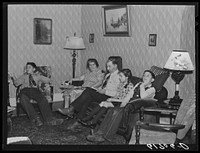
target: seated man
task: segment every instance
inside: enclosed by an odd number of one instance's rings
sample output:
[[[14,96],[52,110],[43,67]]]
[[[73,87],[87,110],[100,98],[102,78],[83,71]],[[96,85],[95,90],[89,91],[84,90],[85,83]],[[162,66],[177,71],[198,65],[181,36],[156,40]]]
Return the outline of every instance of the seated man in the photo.
[[[126,101],[121,103],[119,107],[115,107],[114,109],[110,109],[106,115],[99,128],[96,132],[91,135],[89,135],[87,136],[87,140],[95,142],[102,142],[106,140],[112,141],[114,134],[116,133],[120,123],[121,120],[121,118],[125,129],[127,129],[129,123],[128,122],[129,116],[128,116],[130,112],[137,110],[142,106],[150,106],[155,104],[150,103],[146,103],[140,102],[142,103],[135,102],[137,103],[132,102],[132,100],[142,98],[153,98],[155,94],[155,89],[156,88],[152,87],[152,82],[154,81],[155,77],[154,73],[149,70],[145,70],[143,74],[143,81],[138,83],[134,86],[130,92],[132,97],[130,101]],[[130,106],[133,109],[129,110]]]
[[[97,89],[95,88],[86,88],[80,96],[73,102],[71,104],[69,108],[62,109],[58,109],[60,113],[61,113],[70,117],[72,117],[75,111],[78,115],[76,116],[80,119],[81,119],[85,116],[87,108],[91,102],[97,102],[99,103],[108,99],[108,98],[115,97],[117,93],[117,89],[119,84],[120,84],[120,77],[118,73],[119,72],[118,67],[117,57],[110,57],[107,62],[107,69],[109,72],[105,77],[105,78],[101,87]],[[72,129],[78,124],[77,120],[73,125],[68,128],[68,129]]]
[[[11,77],[12,80],[14,85],[17,86],[21,85],[21,89],[19,94],[20,100],[22,106],[25,110],[28,115],[29,118],[33,124],[36,124],[36,126],[41,126],[44,124],[43,123],[40,119],[33,106],[30,102],[30,99],[37,101],[42,116],[44,121],[48,124],[51,125],[58,125],[63,123],[63,119],[58,119],[54,117],[51,110],[47,100],[45,96],[42,93],[37,87],[39,81],[46,83],[49,83],[50,81],[51,80],[47,77],[45,77],[37,73],[35,73],[37,68],[36,64],[32,62],[28,62],[26,65],[26,74],[21,75],[19,78],[14,77],[16,76]]]

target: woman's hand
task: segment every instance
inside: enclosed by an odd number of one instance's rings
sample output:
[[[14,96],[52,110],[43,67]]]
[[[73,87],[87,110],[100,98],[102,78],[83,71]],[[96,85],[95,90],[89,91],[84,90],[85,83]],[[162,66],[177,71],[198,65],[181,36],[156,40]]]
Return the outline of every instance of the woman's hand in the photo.
[[[68,84],[72,84],[73,79],[72,79],[68,81]]]

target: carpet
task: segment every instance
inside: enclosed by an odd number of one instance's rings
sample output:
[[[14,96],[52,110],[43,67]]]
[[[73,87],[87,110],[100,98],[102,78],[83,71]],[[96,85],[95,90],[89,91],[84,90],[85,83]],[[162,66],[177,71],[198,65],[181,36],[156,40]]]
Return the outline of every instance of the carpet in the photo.
[[[80,125],[73,131],[67,129],[68,126],[74,122],[74,119],[67,119],[66,116],[61,115],[57,112],[53,112],[55,117],[59,118],[63,118],[64,120],[63,124],[55,126],[44,125],[40,127],[33,126],[27,116],[28,115],[17,117],[12,117],[12,129],[10,133],[9,131],[8,137],[22,136],[26,136],[29,137],[33,144],[40,145],[96,145],[97,143],[90,142],[86,140],[86,136],[90,134],[90,129],[81,125]],[[116,134],[112,142],[107,141],[100,143],[103,144],[107,145],[120,144],[124,144],[124,138],[121,136]]]

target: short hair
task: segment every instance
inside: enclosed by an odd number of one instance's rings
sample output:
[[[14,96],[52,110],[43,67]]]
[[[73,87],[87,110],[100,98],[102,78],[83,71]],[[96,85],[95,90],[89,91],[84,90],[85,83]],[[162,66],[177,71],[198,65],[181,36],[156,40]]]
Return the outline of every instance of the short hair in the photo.
[[[125,77],[128,77],[128,82],[131,82],[132,74],[131,70],[129,69],[121,69],[123,70],[119,71],[119,73],[123,73]]]
[[[145,72],[149,72],[154,80],[155,78],[155,74],[150,70],[146,70],[142,73],[144,74]]]
[[[37,67],[35,63],[33,62],[27,62],[26,66],[27,65],[31,65],[33,68],[37,69]]]
[[[89,65],[89,63],[94,62],[97,67],[99,67],[99,65],[98,61],[94,58],[89,58],[87,61],[86,68],[90,70]]]
[[[118,58],[113,56],[111,56],[109,57],[107,62],[110,61],[114,64],[117,65],[117,69],[118,67]]]

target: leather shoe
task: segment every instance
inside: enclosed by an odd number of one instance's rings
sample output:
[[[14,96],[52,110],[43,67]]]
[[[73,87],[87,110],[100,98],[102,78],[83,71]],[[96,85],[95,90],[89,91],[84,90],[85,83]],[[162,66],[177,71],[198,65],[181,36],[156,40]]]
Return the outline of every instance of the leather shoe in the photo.
[[[106,140],[102,137],[104,136],[98,135],[94,135],[96,134],[92,135],[88,135],[86,138],[88,141],[93,142],[100,142],[98,143],[103,142]]]
[[[53,118],[48,122],[46,123],[53,126],[55,125],[58,125],[62,124],[64,120],[62,119]]]
[[[31,121],[32,123],[39,127],[43,125],[43,122],[39,119],[41,118],[37,117]]]
[[[88,126],[88,123],[87,122],[80,119],[78,119],[78,122],[82,124],[84,126]]]
[[[73,112],[68,109],[70,108],[66,108],[62,109],[58,108],[58,112],[59,112],[63,115],[65,115],[69,117],[69,118],[73,118]]]
[[[95,123],[90,123],[88,126],[92,129],[96,129],[94,128],[98,125]]]

